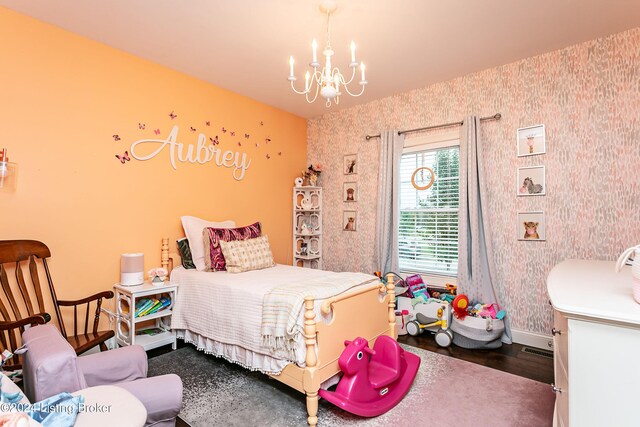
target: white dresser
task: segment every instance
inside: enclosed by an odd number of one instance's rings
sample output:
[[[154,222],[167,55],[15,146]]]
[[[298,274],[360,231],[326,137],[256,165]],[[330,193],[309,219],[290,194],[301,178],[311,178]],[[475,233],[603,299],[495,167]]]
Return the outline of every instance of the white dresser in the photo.
[[[548,276],[547,285],[551,303],[554,309],[554,357],[556,402],[554,427],[570,427],[640,426],[640,305],[634,301],[632,294],[631,267],[625,266],[620,274],[614,271],[615,263],[610,261],[567,260],[554,267]]]

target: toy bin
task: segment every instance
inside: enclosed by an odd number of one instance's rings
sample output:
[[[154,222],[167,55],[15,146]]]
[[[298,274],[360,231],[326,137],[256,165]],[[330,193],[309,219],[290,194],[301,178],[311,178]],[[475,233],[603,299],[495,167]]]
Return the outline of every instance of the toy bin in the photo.
[[[468,316],[461,320],[454,317],[450,328],[454,332],[453,343],[461,347],[469,349],[493,349],[500,348],[502,344],[501,339],[504,329],[504,324],[503,320],[478,317]]]

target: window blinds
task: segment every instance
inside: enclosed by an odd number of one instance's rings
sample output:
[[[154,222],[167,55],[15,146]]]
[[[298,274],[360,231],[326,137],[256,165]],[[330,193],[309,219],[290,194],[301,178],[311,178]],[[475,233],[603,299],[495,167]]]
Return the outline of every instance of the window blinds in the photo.
[[[399,266],[402,271],[451,276],[457,275],[458,243],[459,175],[459,150],[458,146],[403,154],[400,167],[400,216],[398,245],[399,257]],[[415,189],[410,181],[415,169],[426,166],[435,172],[435,182],[429,189],[420,191]],[[429,171],[421,171],[416,175],[425,174],[428,183]]]

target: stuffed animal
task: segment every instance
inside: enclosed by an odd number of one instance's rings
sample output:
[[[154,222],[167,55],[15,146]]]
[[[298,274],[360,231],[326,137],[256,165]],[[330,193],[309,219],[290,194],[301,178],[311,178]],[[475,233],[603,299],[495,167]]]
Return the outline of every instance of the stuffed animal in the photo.
[[[304,235],[312,234],[312,230],[311,228],[307,223],[303,222],[301,228],[301,234],[306,234]]]
[[[468,314],[467,308],[468,310],[469,301],[468,297],[464,294],[459,294],[461,295],[456,296],[452,304],[453,308],[454,315],[459,319],[464,319]]]

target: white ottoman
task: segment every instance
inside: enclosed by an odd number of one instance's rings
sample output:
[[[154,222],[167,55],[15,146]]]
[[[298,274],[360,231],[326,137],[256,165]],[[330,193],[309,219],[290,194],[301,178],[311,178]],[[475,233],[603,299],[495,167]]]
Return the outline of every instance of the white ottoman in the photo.
[[[114,386],[95,386],[72,393],[73,396],[81,395],[85,397],[84,410],[79,413],[76,420],[75,427],[107,427],[105,426],[139,427],[144,426],[147,417],[147,413],[143,404],[132,394],[120,387]]]

